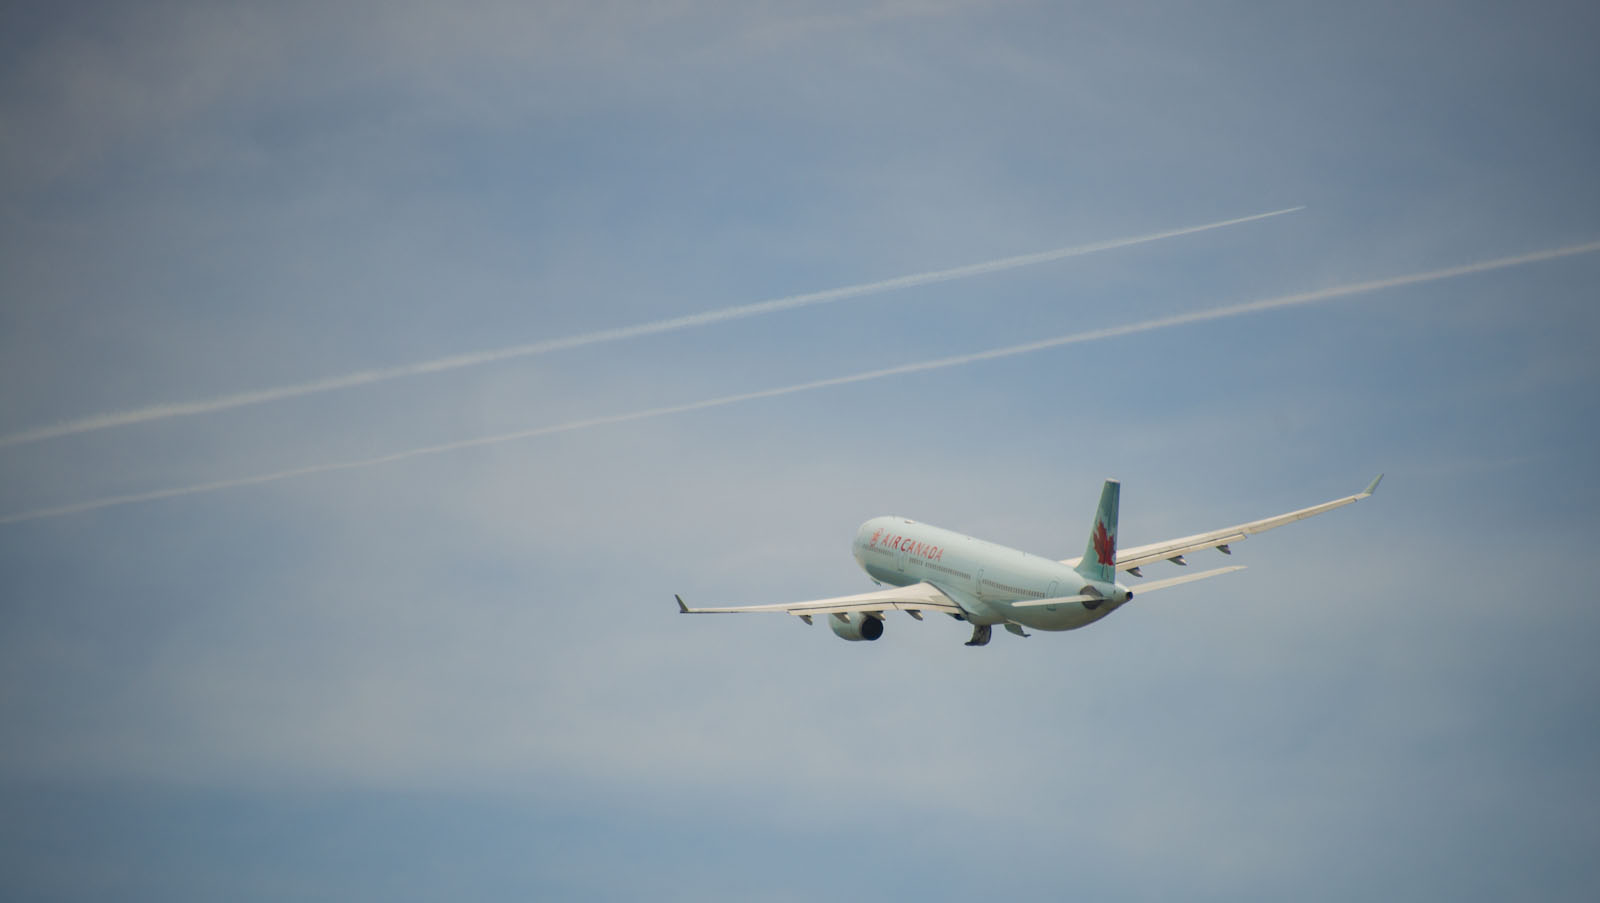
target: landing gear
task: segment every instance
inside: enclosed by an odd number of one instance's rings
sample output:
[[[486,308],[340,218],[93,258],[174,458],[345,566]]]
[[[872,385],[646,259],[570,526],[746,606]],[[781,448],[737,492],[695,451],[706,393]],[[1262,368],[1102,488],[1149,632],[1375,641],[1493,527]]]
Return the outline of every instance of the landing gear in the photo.
[[[964,644],[967,646],[984,646],[990,641],[991,637],[992,629],[991,625],[974,625],[971,639]]]

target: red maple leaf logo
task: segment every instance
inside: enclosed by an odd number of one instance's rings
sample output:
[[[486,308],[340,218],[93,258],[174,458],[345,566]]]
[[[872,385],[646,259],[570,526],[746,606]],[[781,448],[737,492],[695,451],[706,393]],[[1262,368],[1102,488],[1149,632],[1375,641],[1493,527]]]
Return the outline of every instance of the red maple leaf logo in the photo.
[[[1102,565],[1114,565],[1115,549],[1114,537],[1107,530],[1104,522],[1097,521],[1095,530],[1092,536],[1092,541],[1098,562]]]

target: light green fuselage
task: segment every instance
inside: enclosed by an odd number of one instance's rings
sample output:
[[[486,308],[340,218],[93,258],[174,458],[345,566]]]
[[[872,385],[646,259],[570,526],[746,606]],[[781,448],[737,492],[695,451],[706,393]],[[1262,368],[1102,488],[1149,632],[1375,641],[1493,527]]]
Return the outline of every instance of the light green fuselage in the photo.
[[[887,516],[871,519],[860,526],[852,545],[854,559],[873,580],[899,587],[921,582],[931,583],[963,608],[970,622],[980,625],[1012,623],[1044,631],[1062,631],[1081,627],[1105,617],[1132,596],[1123,585],[1090,580],[1070,565],[901,517]],[[1067,601],[1057,605],[1014,607],[1013,602],[1075,596],[1091,586],[1106,598],[1090,603]]]

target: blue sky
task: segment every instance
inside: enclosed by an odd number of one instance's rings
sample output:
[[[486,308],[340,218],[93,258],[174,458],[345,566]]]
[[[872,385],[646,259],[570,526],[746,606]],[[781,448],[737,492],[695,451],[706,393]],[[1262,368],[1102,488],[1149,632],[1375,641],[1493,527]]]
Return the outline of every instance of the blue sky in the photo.
[[[1576,256],[961,366],[180,497],[0,524],[0,896],[31,899],[435,899],[444,895],[761,900],[916,898],[1113,899],[1590,899],[1596,882],[1600,617],[1584,564],[1600,536],[1598,254]],[[1593,59],[1600,17],[1586,4],[1062,4],[1026,3],[666,4],[17,5],[0,16],[0,435],[603,330],[1030,252],[1152,233],[1305,204],[1294,214],[1005,272],[267,403],[0,446],[0,516],[340,462],[835,377],[1144,320],[1595,241],[1600,235],[1600,68]],[[671,594],[709,603],[782,601],[870,589],[847,552],[859,521],[894,512],[1052,556],[1078,553],[1103,478],[1123,479],[1123,542],[1146,543],[1354,493],[1380,470],[1390,475],[1374,500],[1238,546],[1243,572],[1138,602],[1090,630],[965,648],[961,624],[891,620],[882,642],[850,645],[785,617],[681,618]]]

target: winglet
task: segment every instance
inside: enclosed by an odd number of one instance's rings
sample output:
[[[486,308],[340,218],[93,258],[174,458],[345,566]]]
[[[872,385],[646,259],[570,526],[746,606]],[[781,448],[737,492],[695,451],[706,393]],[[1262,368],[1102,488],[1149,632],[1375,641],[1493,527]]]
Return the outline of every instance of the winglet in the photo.
[[[680,613],[690,613],[690,610],[680,595],[675,594],[675,598],[680,609]]]
[[[1366,498],[1372,496],[1385,474],[1380,473],[1370,483],[1363,492],[1358,495],[1358,498]]]

